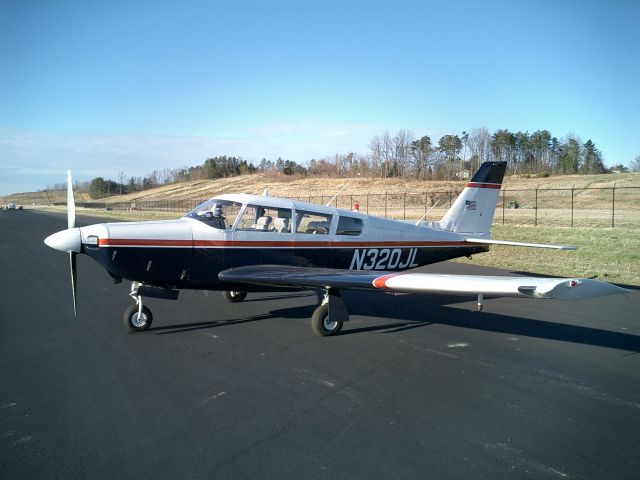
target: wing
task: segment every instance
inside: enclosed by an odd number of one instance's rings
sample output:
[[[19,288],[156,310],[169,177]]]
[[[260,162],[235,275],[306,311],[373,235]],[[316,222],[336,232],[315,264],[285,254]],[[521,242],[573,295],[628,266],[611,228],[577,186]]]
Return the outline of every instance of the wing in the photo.
[[[369,289],[394,292],[456,294],[481,294],[499,296],[521,296],[537,298],[580,299],[628,292],[624,289],[595,279],[580,279],[518,276],[514,277],[420,273],[397,273],[266,265],[241,267],[227,270],[219,274],[220,280],[228,283],[269,286],[340,289]]]

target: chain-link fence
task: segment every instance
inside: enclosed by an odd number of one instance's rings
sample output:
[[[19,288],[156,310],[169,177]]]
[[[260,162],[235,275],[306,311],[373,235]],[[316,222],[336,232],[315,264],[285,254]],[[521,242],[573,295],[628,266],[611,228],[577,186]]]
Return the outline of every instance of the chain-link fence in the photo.
[[[493,223],[577,227],[616,227],[621,226],[640,227],[640,186],[603,187],[512,189],[505,187],[500,192]],[[422,218],[429,220],[439,220],[456,199],[461,190],[427,190],[423,192],[379,193],[320,194],[291,197],[296,200],[323,205],[327,203],[342,209],[351,210],[357,205],[360,212],[392,219],[415,220]],[[77,202],[78,206],[115,210],[174,212],[178,215],[194,208],[207,198],[193,198],[172,200],[139,200],[123,202]],[[43,194],[42,203],[55,204],[64,204],[65,199],[55,191]]]

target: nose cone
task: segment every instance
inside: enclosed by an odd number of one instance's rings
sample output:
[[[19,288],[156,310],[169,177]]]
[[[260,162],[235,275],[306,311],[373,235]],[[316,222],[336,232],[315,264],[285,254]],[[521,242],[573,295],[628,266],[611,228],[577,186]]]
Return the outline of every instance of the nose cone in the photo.
[[[60,231],[49,236],[44,241],[44,243],[51,248],[64,252],[80,252],[81,248],[81,239],[80,228],[71,228],[66,230]]]

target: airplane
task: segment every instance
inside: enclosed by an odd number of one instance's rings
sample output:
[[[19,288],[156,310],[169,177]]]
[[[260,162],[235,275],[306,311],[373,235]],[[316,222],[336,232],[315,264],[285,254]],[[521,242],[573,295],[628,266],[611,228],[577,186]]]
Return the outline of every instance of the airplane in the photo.
[[[572,250],[573,246],[490,240],[490,231],[507,162],[484,162],[440,221],[398,221],[357,212],[267,195],[223,194],[206,201],[180,218],[173,220],[107,223],[75,228],[75,207],[70,170],[67,176],[67,229],[48,236],[44,244],[69,255],[74,313],[77,317],[77,253],[85,254],[102,266],[117,284],[124,279],[132,281],[130,295],[135,303],[124,311],[123,322],[131,332],[147,331],[153,320],[152,312],[142,301],[146,297],[177,300],[180,289],[220,290],[230,303],[242,303],[248,292],[314,290],[324,293],[310,320],[313,332],[321,337],[338,334],[349,316],[340,292],[349,289],[366,289],[385,292],[442,293],[478,296],[478,309],[482,309],[484,295],[563,299],[580,299],[627,292],[622,288],[593,279],[513,276],[452,275],[412,272],[414,268],[463,256],[469,257],[489,250],[490,244]]]

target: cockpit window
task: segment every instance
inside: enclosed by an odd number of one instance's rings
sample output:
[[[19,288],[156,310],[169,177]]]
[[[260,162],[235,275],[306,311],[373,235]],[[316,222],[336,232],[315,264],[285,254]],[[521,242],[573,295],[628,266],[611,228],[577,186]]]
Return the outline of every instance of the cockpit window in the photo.
[[[231,229],[241,208],[241,203],[217,199],[214,198],[203,203],[184,216],[201,221],[214,228],[221,229]]]
[[[296,218],[297,216],[296,225],[297,225],[296,232],[310,234],[327,234],[329,233],[332,217],[331,215],[304,211],[296,211]]]
[[[363,226],[363,223],[361,219],[347,216],[340,216],[339,219],[337,228],[336,235],[344,235],[357,236],[361,234]]]
[[[291,209],[270,207],[255,205],[247,205],[240,220],[235,230],[244,230],[268,232],[281,233],[291,233],[291,218],[292,216]]]

